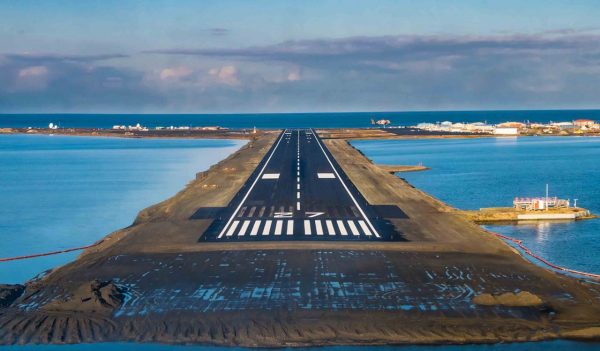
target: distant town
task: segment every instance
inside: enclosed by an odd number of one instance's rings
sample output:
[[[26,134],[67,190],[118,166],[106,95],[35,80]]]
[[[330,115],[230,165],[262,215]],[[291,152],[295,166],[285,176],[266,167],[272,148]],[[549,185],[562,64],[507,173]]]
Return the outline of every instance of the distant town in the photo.
[[[410,127],[429,132],[452,133],[485,134],[500,135],[571,135],[600,133],[600,123],[590,119],[577,119],[572,121],[542,123],[532,122],[520,122],[512,121],[496,124],[489,124],[485,122],[463,123],[455,123],[448,121],[433,123],[421,123]],[[372,121],[372,124],[389,128],[406,128],[404,127],[392,127],[390,120],[381,120],[377,121]]]
[[[600,123],[590,119],[577,119],[570,121],[553,122],[543,123],[526,121],[522,122],[514,121],[509,121],[497,124],[489,124],[485,122],[474,122],[470,123],[445,121],[433,123],[419,123],[413,126],[393,125],[392,121],[385,119],[376,120],[371,119],[372,129],[385,129],[396,134],[416,133],[425,135],[430,134],[437,134],[444,135],[453,134],[514,136],[519,135],[600,135]],[[249,129],[231,129],[226,127],[216,126],[164,126],[148,127],[138,123],[134,125],[114,125],[110,130],[116,132],[120,132],[126,135],[130,134],[143,135],[145,131],[151,134],[161,134],[161,132],[181,132],[185,133],[204,132],[209,132],[233,133],[238,132],[255,134],[257,131],[256,127]],[[54,131],[60,129],[65,131],[76,129],[60,127],[55,123],[49,123],[48,129]],[[41,129],[29,127],[30,128],[21,128],[22,132],[35,132]],[[0,133],[8,133],[16,131],[10,128],[0,128]]]

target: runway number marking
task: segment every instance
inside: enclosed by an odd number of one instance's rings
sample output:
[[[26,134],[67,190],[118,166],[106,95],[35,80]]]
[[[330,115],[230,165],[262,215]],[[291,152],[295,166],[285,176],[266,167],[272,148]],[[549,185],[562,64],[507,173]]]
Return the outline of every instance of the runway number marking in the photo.
[[[324,214],[324,212],[306,212],[306,216],[307,214],[308,218],[312,218],[317,217]]]
[[[275,212],[274,214],[274,218],[291,218],[293,215],[293,213],[291,212]]]

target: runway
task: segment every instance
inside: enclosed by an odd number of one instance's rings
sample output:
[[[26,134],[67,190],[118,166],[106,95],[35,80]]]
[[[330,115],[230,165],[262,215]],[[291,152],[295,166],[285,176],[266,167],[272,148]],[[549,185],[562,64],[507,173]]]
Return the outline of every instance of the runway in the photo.
[[[251,177],[226,209],[222,210],[213,223],[200,239],[201,241],[314,240],[398,240],[397,235],[389,232],[388,226],[382,225],[383,219],[379,217],[375,206],[370,206],[352,184],[312,129],[289,129],[283,131]]]

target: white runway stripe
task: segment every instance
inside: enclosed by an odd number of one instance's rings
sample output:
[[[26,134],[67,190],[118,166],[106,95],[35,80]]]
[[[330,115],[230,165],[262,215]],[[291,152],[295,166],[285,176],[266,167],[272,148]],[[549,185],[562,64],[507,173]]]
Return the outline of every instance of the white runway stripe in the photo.
[[[245,221],[244,221],[238,234],[238,236],[244,236],[251,222],[252,221],[247,220]]]
[[[337,220],[337,222],[338,228],[341,234],[345,236],[349,234],[348,233],[346,229],[342,220]]]
[[[360,234],[358,229],[352,220],[349,220],[348,223],[350,229],[353,235],[357,236],[361,235]]]
[[[336,233],[333,224],[331,220],[326,220],[326,224],[329,236],[330,235],[335,235]]]
[[[363,230],[365,234],[365,235],[369,236],[373,235],[372,234],[365,222],[362,220],[360,220],[358,221],[360,226]]]
[[[251,236],[255,236],[259,233],[258,232],[261,222],[261,220],[256,220],[258,221],[255,221],[250,233]]]
[[[271,220],[267,220],[263,229],[262,235],[269,235],[270,230],[272,222]]]
[[[282,231],[283,220],[277,220],[276,222],[275,231],[274,235],[281,235]]]
[[[288,220],[287,223],[287,229],[286,234],[289,235],[293,235],[294,223],[294,221],[292,220]]]
[[[304,220],[304,229],[305,235],[310,235],[312,234],[311,229],[310,220]]]
[[[234,234],[235,230],[237,227],[239,223],[239,221],[234,221],[229,228],[229,229],[226,234],[226,236],[232,236]]]
[[[225,226],[218,236],[218,238],[221,238],[227,228],[233,220],[236,214],[240,209],[246,200],[249,196],[256,184],[264,172],[266,168],[278,147],[280,143],[283,138],[283,134],[278,140],[273,149],[270,153],[259,173],[250,187],[243,198],[231,217],[230,217]]]
[[[316,233],[318,235],[324,235],[323,230],[321,222],[321,220],[317,220],[315,221]]]

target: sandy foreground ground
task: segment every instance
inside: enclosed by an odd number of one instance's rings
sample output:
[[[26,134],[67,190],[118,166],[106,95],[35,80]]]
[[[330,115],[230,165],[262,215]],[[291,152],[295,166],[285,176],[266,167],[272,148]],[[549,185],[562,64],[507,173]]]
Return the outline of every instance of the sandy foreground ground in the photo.
[[[172,198],[143,210],[132,225],[107,236],[96,246],[85,251],[76,261],[54,270],[39,280],[28,282],[22,294],[0,293],[0,344],[126,341],[256,346],[351,345],[417,343],[461,343],[539,340],[557,338],[598,338],[600,334],[600,289],[597,284],[560,275],[528,262],[513,249],[468,220],[453,209],[372,163],[340,137],[325,140],[325,144],[354,184],[372,205],[398,205],[407,217],[388,219],[406,242],[325,242],[279,241],[215,243],[197,241],[213,220],[190,218],[201,208],[226,207],[267,152],[277,136],[277,132],[265,132],[255,137],[239,151],[201,174],[184,189]]]

